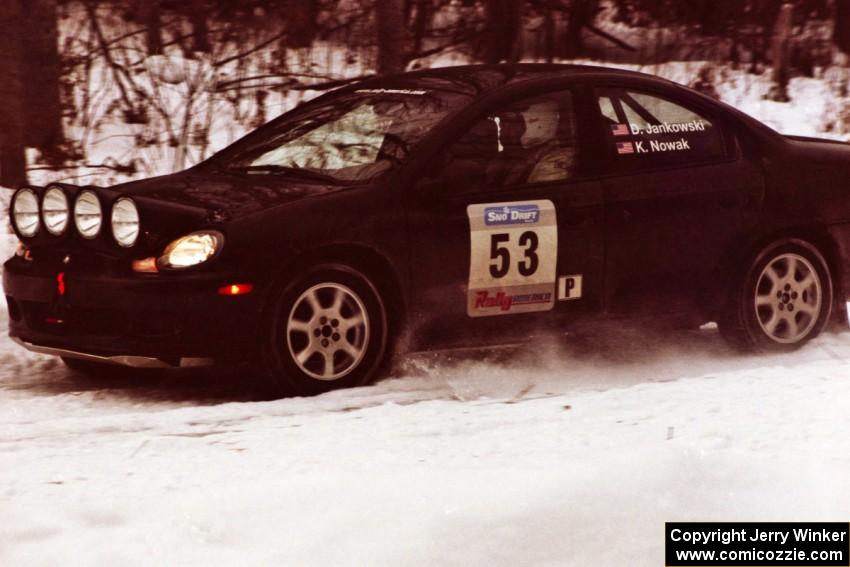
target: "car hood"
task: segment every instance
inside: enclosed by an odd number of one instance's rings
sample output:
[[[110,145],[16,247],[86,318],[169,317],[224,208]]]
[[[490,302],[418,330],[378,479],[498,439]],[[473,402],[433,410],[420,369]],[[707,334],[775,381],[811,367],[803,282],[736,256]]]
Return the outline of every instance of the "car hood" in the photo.
[[[280,205],[348,188],[348,185],[325,185],[315,181],[277,175],[257,174],[240,174],[224,172],[195,172],[191,170],[117,185],[110,189],[121,194],[132,196],[151,205],[161,204],[168,208],[190,208],[205,212],[206,216],[218,222],[223,222],[244,217]]]

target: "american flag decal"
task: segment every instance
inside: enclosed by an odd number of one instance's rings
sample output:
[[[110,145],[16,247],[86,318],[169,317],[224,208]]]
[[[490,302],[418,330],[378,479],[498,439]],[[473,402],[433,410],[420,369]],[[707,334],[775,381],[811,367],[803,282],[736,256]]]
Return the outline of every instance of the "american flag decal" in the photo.
[[[616,143],[617,153],[621,155],[628,154],[634,154],[635,152],[634,146],[632,142],[622,142],[622,143]]]
[[[611,129],[613,136],[626,136],[630,134],[628,124],[611,124]]]

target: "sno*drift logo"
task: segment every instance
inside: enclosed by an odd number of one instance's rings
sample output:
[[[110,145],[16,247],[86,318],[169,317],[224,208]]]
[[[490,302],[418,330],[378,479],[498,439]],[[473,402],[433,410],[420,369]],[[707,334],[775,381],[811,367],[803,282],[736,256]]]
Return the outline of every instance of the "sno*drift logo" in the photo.
[[[514,206],[491,207],[485,208],[484,215],[486,225],[491,226],[521,224],[533,224],[538,222],[540,217],[540,211],[538,205],[512,205]]]

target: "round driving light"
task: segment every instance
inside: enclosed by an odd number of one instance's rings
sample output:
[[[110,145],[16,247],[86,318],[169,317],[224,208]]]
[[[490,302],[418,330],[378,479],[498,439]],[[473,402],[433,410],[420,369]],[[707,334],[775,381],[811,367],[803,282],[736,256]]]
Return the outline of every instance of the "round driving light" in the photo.
[[[115,239],[118,244],[123,247],[130,247],[134,245],[140,233],[140,226],[138,210],[132,199],[126,197],[122,197],[116,201],[112,208],[111,220],[112,232]]]
[[[63,190],[57,187],[52,187],[45,192],[42,204],[42,215],[45,226],[49,233],[57,236],[63,234],[67,227],[69,219],[69,207],[67,198]]]
[[[80,235],[87,239],[95,238],[99,233],[102,225],[103,217],[100,201],[96,193],[90,190],[84,190],[78,195],[74,208],[74,218],[75,224]]]
[[[30,189],[21,189],[13,195],[12,206],[12,215],[14,224],[20,235],[24,237],[31,237],[36,235],[40,226],[40,220],[38,199],[34,191]]]

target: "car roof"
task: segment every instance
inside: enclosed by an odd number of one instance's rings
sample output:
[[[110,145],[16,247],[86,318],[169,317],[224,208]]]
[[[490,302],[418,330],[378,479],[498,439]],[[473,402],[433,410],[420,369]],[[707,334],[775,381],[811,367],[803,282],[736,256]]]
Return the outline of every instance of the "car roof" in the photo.
[[[453,92],[474,98],[524,83],[536,83],[550,79],[560,79],[569,77],[607,81],[621,79],[627,79],[646,86],[672,87],[690,96],[724,109],[749,125],[751,130],[758,134],[761,138],[774,141],[782,139],[782,136],[754,118],[719,100],[715,100],[673,81],[651,74],[617,68],[594,65],[550,63],[503,63],[499,64],[479,64],[422,69],[392,75],[378,76],[353,83],[336,92],[349,92],[366,89],[432,89],[445,92]]]
[[[671,82],[665,79],[635,71],[592,65],[544,63],[517,63],[515,64],[482,64],[432,68],[373,78],[357,83],[356,88],[425,88],[436,85],[442,82],[456,86],[466,85],[471,90],[470,94],[531,80],[592,76],[596,78],[629,78],[669,85]]]

